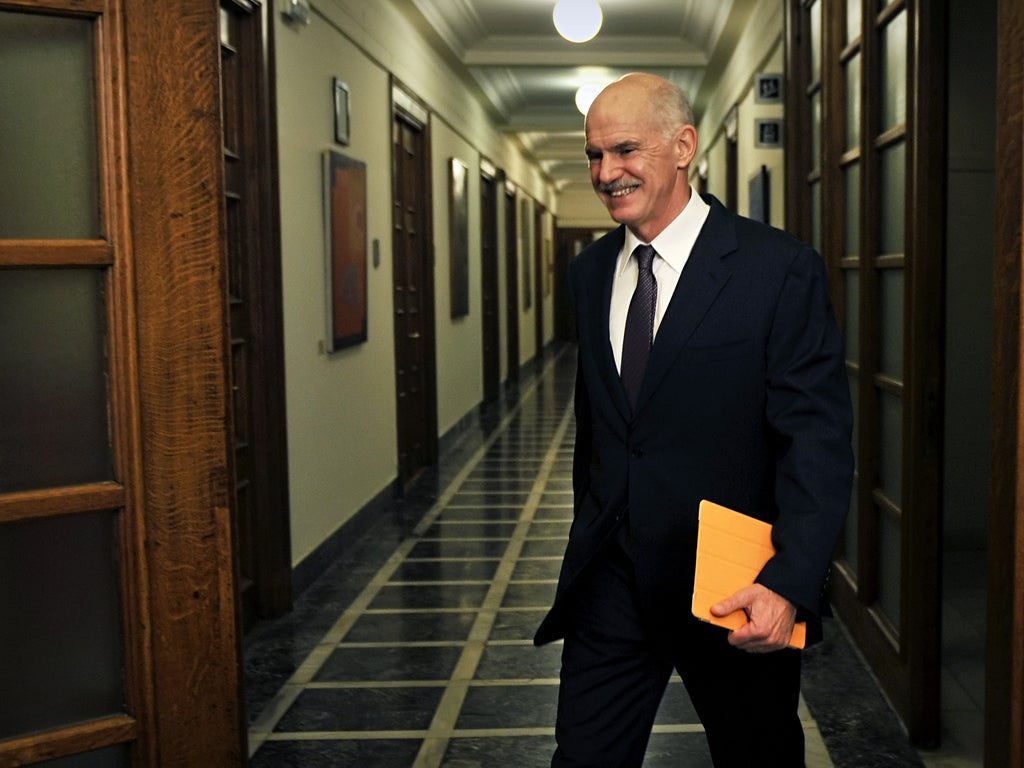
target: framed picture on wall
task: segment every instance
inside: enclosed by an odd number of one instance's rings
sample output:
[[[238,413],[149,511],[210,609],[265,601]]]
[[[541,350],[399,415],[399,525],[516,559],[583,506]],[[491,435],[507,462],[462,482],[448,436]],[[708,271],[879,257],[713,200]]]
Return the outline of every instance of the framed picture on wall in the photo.
[[[781,118],[763,118],[755,120],[755,147],[760,148],[781,148],[783,145],[783,122]]]
[[[348,145],[350,136],[349,89],[346,83],[335,77],[333,81],[334,121],[335,142],[342,145]]]
[[[782,74],[772,73],[760,73],[755,75],[755,103],[766,104],[775,104],[782,103],[783,97],[783,78]]]
[[[552,241],[546,238],[543,245],[544,249],[544,256],[543,260],[544,270],[544,293],[545,297],[550,296],[552,291],[553,273],[554,268],[553,261],[553,250]]]
[[[532,304],[531,236],[531,221],[532,215],[529,201],[523,197],[520,201],[520,243],[522,270],[522,284],[523,306],[524,310],[531,310]]]
[[[450,276],[451,318],[463,317],[469,314],[469,259],[468,166],[456,158],[451,158],[449,164],[449,214],[450,236]]]
[[[748,183],[749,197],[749,218],[765,223],[770,223],[770,178],[767,166],[762,165],[760,169],[751,176]]]
[[[323,152],[325,252],[326,250],[327,322],[325,351],[331,353],[366,341],[368,337],[367,326],[367,281],[366,164],[331,150]]]

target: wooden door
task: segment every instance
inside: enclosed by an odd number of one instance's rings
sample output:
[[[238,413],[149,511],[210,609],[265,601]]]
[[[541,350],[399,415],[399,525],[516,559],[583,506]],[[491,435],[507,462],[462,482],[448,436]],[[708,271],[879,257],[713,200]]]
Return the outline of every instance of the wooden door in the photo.
[[[535,304],[535,335],[536,363],[540,363],[544,354],[546,290],[547,265],[545,252],[546,244],[546,238],[544,226],[545,210],[539,203],[535,202],[533,206],[533,231],[534,239],[533,258],[534,268],[533,272]]]
[[[1024,766],[1024,307],[1021,290],[1024,285],[1024,110],[1020,109],[1024,99],[1024,6],[1016,0],[1000,0],[998,7],[997,151],[995,298],[993,362],[993,447],[988,580],[985,722],[985,766]]]
[[[172,4],[110,0],[0,3],[0,179],[0,479],[0,624],[5,652],[0,657],[0,765],[243,765],[245,751],[235,601],[228,423],[227,327],[224,284],[220,99],[216,72],[219,66],[216,5],[192,0]]]
[[[483,377],[484,403],[496,402],[500,394],[500,349],[499,286],[498,275],[497,182],[495,174],[489,170],[481,169],[481,285]]]
[[[433,273],[430,197],[430,168],[427,137],[427,113],[403,91],[396,89],[396,104],[393,123],[393,204],[394,252],[393,280],[395,324],[396,384],[399,482],[404,487],[424,468],[436,462],[438,449],[437,426]]]
[[[576,342],[576,324],[568,294],[567,273],[570,262],[578,255],[583,248],[594,240],[594,230],[586,228],[558,228],[556,236],[556,254],[553,279],[555,326],[556,338],[563,341]]]
[[[734,131],[726,137],[725,145],[726,157],[726,188],[724,204],[730,210],[738,213],[739,166],[737,133]]]
[[[520,373],[520,349],[519,332],[520,308],[518,242],[517,198],[515,187],[506,183],[504,198],[506,229],[505,245],[506,261],[506,290],[507,366],[508,370],[507,379],[509,383],[518,382]]]
[[[280,257],[277,226],[276,165],[266,61],[269,35],[266,6],[247,0],[221,0],[221,91],[224,143],[226,242],[229,269],[227,290],[230,316],[235,505],[238,548],[240,604],[244,627],[249,628],[257,619],[282,615],[291,605],[291,565],[284,394]]]
[[[806,165],[792,169],[790,210],[803,208],[810,215],[790,215],[790,225],[808,241],[818,243],[830,269],[835,303],[846,342],[847,367],[855,411],[856,484],[833,580],[833,596],[839,612],[906,725],[912,742],[923,746],[937,743],[940,709],[941,442],[943,319],[943,270],[945,183],[945,91],[943,56],[946,34],[943,4],[874,0],[838,2],[811,0],[789,4],[789,44],[798,62],[790,100],[797,129],[790,136],[790,147]]]

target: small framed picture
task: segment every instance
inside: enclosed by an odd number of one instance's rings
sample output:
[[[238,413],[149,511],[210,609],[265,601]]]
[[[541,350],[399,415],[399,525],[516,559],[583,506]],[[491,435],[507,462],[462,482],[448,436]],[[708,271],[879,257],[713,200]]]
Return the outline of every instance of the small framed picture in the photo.
[[[770,104],[781,103],[783,99],[783,76],[780,74],[764,74],[755,74],[755,103]]]
[[[335,142],[342,145],[348,145],[350,133],[349,120],[349,86],[338,78],[333,78],[334,124]]]
[[[762,118],[755,120],[755,147],[760,148],[781,148],[783,145],[783,120],[780,118]]]

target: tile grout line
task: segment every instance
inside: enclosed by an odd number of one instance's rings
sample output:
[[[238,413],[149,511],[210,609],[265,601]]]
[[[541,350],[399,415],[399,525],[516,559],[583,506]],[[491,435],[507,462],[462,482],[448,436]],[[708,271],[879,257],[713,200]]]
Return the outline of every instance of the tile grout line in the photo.
[[[302,692],[305,683],[311,681],[327,659],[334,645],[338,643],[376,596],[380,590],[450,500],[497,440],[521,414],[525,404],[536,395],[541,381],[562,356],[563,352],[551,359],[538,376],[522,393],[516,404],[505,416],[494,431],[462,467],[407,539],[403,541],[357,597],[318,643],[250,725],[248,731],[249,757],[252,758]]]
[[[381,731],[313,731],[276,733],[269,736],[267,741],[311,741],[315,740],[360,741],[368,739],[428,739],[433,732],[422,730],[383,730]],[[555,732],[554,726],[544,726],[500,728],[478,728],[454,729],[445,733],[445,738],[486,738],[496,736],[552,736]],[[652,734],[680,734],[703,733],[705,729],[700,724],[688,723],[679,724],[657,724],[652,727]]]
[[[439,768],[443,758],[474,675],[481,659],[516,564],[519,558],[535,513],[541,502],[561,444],[573,414],[571,409],[567,409],[552,438],[521,516],[497,571],[492,585],[471,630],[469,640],[438,706],[429,730],[430,734],[424,741],[412,768]]]

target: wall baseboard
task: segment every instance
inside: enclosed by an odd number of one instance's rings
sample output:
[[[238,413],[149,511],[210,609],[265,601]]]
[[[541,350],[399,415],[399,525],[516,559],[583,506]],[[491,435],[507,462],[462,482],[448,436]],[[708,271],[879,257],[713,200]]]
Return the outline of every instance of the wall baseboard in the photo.
[[[420,521],[422,514],[436,496],[437,472],[435,468],[426,470],[403,492],[397,476],[370,501],[359,510],[292,569],[292,595],[295,600],[336,562],[364,550],[367,537],[386,527],[389,537],[410,533]],[[520,390],[543,370],[545,359],[560,344],[556,342],[547,346],[543,353],[522,365],[518,382],[495,403],[479,406],[470,410],[439,439],[439,464],[447,457],[453,457],[458,453],[465,438],[473,431],[486,429],[482,424],[493,421],[493,411],[514,406],[518,400]]]
[[[293,568],[292,579],[292,588],[293,598],[299,596],[328,569],[333,562],[343,558],[352,551],[359,540],[371,531],[380,520],[392,518],[400,494],[396,475],[394,480],[344,523],[305,558]]]

